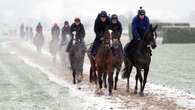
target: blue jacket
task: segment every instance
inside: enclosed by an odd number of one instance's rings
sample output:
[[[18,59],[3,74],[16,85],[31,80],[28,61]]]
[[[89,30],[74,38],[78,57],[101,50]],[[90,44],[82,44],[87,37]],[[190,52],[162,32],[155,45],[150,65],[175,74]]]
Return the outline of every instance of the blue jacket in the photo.
[[[146,15],[143,20],[140,19],[138,15],[134,17],[131,26],[132,24],[132,31],[133,39],[135,40],[142,39],[142,38],[144,34],[149,28],[150,22],[148,17]]]

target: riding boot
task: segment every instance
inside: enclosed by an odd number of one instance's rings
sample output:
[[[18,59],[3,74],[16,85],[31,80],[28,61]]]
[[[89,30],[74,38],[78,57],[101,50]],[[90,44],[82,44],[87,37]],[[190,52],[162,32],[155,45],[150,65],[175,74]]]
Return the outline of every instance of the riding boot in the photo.
[[[97,51],[97,47],[98,48],[100,44],[100,40],[96,37],[96,39],[94,41],[93,46],[92,44],[91,54],[94,59]]]

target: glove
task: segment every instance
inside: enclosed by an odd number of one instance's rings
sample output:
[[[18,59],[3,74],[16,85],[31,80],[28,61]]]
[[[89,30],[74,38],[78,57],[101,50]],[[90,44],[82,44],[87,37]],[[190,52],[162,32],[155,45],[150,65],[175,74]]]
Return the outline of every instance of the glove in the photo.
[[[100,40],[103,41],[104,39],[104,37],[101,37]]]

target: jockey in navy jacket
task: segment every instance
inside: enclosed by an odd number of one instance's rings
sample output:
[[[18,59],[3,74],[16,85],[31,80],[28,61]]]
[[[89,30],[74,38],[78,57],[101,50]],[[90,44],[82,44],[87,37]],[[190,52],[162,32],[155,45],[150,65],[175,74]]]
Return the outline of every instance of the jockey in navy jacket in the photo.
[[[95,57],[97,50],[101,43],[101,39],[103,36],[103,35],[106,31],[107,30],[109,29],[110,25],[110,20],[109,16],[108,16],[106,11],[101,11],[101,13],[99,13],[95,21],[94,27],[94,31],[96,35],[96,37],[93,43],[91,51],[92,56]]]
[[[145,14],[145,10],[140,7],[139,11],[138,9],[138,14],[133,18],[132,22],[131,26],[132,24],[132,32],[133,38],[130,43],[127,44],[127,46],[125,46],[124,50],[126,55],[128,55],[133,54],[140,40],[142,40],[144,36],[144,33],[149,29],[150,23],[149,19]],[[151,54],[151,51],[152,50],[148,49],[150,52]]]
[[[133,18],[132,25],[132,30],[133,40],[141,40],[144,34],[149,28],[150,22],[148,17],[146,15],[145,17],[145,12],[142,8],[138,11],[138,15]],[[141,17],[142,16],[144,17]]]

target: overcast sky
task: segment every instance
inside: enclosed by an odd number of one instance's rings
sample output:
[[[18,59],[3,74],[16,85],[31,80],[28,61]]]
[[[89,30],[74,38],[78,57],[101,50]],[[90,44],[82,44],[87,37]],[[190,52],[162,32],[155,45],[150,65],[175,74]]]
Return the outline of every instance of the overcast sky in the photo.
[[[142,6],[146,10],[146,14],[152,19],[159,19],[163,21],[188,21],[190,13],[195,10],[194,3],[195,5],[195,0],[0,0],[0,22],[12,23],[19,22],[31,22],[41,20],[39,21],[60,22],[65,19],[72,19],[77,16],[81,17],[82,18],[95,18],[100,11],[102,10],[106,10],[110,14],[114,13],[121,14],[127,14],[131,12],[135,14],[140,6]]]

